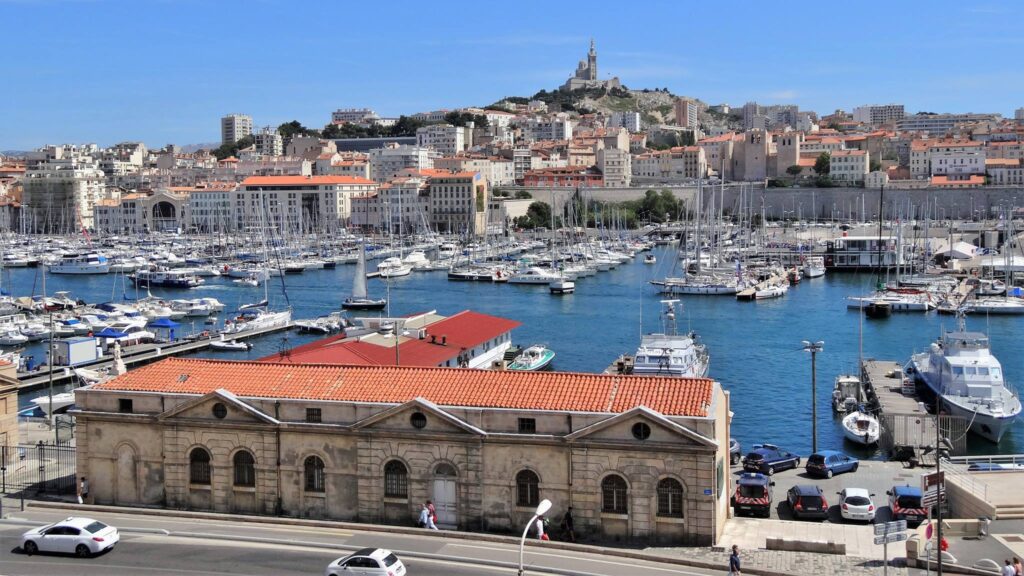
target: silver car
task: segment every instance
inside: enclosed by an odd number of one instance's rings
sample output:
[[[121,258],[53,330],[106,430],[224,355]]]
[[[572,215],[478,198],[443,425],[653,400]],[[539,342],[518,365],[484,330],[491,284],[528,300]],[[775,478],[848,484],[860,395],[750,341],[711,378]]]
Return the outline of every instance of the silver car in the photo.
[[[81,517],[70,517],[62,521],[29,530],[22,535],[20,546],[25,553],[31,555],[37,552],[52,552],[74,554],[80,557],[89,557],[114,547],[120,539],[117,529],[94,519]]]

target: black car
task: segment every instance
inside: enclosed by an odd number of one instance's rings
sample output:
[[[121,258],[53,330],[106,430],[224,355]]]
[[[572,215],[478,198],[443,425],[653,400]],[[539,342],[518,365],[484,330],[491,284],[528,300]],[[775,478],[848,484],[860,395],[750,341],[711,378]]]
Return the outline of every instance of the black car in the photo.
[[[816,485],[798,485],[791,488],[787,493],[787,500],[794,519],[805,519],[824,520],[828,518],[828,510],[829,506],[820,487]]]
[[[780,470],[799,467],[801,461],[799,456],[781,449],[777,446],[769,444],[755,445],[755,449],[746,456],[743,461],[743,467],[745,471],[754,472],[759,472],[771,475]]]

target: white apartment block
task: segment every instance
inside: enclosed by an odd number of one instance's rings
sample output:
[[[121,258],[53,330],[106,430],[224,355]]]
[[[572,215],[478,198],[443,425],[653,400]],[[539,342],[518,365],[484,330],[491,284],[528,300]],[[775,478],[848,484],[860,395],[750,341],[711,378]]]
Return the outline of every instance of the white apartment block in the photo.
[[[548,118],[540,117],[528,119],[522,129],[524,138],[528,141],[555,140],[568,140],[572,138],[573,132],[573,121],[566,115],[559,114]]]
[[[919,114],[908,116],[896,121],[897,130],[903,132],[925,132],[935,136],[942,136],[953,130],[959,124],[996,121],[1002,117],[998,114],[982,114],[976,113],[954,114]]]
[[[667,150],[650,152],[634,156],[632,163],[632,173],[633,177],[652,178],[675,181],[706,178],[708,171],[708,163],[704,146],[696,146],[676,147]]]
[[[253,121],[251,116],[240,114],[228,114],[221,119],[221,144],[232,144],[253,133]]]
[[[853,113],[853,120],[860,123],[875,125],[885,124],[899,120],[905,117],[904,105],[900,104],[887,104],[885,105],[867,105],[854,108]]]
[[[434,150],[419,146],[391,144],[382,148],[370,150],[368,154],[371,180],[382,182],[398,176],[401,171],[411,168],[417,170],[430,169],[434,167],[434,158],[438,155]]]
[[[99,151],[93,144],[85,147],[65,146],[50,146],[29,154],[22,184],[23,188],[22,202],[23,216],[28,224],[27,229],[41,232],[56,233],[93,228],[94,206],[106,196],[106,176],[91,155]]]
[[[697,128],[698,124],[698,108],[696,102],[687,98],[678,98],[673,105],[675,117],[675,125],[690,128]]]
[[[987,170],[990,180],[990,185],[1001,186],[1024,186],[1024,168],[1020,159],[1000,161],[996,166],[988,166]]]
[[[432,123],[437,122],[444,122],[446,115],[450,113],[452,110],[443,109],[433,111],[416,113],[411,116],[412,119],[424,122],[428,122]]]
[[[404,234],[414,232],[423,228],[427,221],[429,207],[428,194],[428,188],[426,179],[418,177],[401,177],[380,185],[376,196],[372,197],[375,205],[373,212],[376,217],[376,228],[398,234]]]
[[[351,200],[353,196],[370,194],[377,190],[378,184],[368,179],[339,176],[254,176],[246,179],[233,195],[232,213],[235,230],[245,230],[269,226],[283,232],[310,230],[335,230],[348,224],[351,214]]]
[[[331,122],[335,124],[354,123],[354,124],[371,123],[380,119],[376,112],[369,108],[349,108],[345,109],[339,109],[333,112],[331,118]]]
[[[607,126],[613,128],[621,127],[632,133],[641,132],[641,116],[639,112],[612,112],[608,119]]]
[[[516,148],[512,150],[513,175],[515,182],[521,182],[525,174],[529,171],[533,169],[532,162],[532,151],[528,148]]]
[[[443,124],[437,124],[418,128],[416,134],[418,147],[431,148],[445,156],[451,156],[466,150],[466,131],[472,129]]]
[[[196,187],[189,195],[190,224],[197,232],[206,233],[228,232],[234,229],[235,218],[233,212],[235,192],[235,184],[226,185],[218,183],[202,189]]]
[[[275,128],[269,126],[264,128],[254,136],[256,151],[263,156],[281,156],[284,152],[283,138]]]
[[[449,233],[468,233],[482,236],[486,230],[486,208],[489,201],[488,183],[480,173],[474,172],[457,173],[432,176],[429,180],[428,201],[429,224],[432,229]]]
[[[980,142],[962,141],[955,141],[951,142],[939,142],[932,144],[929,149],[930,176],[948,176],[952,180],[963,178],[973,175],[984,175],[986,166],[985,162],[986,156],[984,148]]]
[[[604,187],[628,187],[631,182],[632,171],[631,164],[631,156],[628,150],[612,149],[600,149],[597,153],[597,167],[603,173]]]
[[[478,172],[486,177],[490,186],[503,186],[515,184],[514,165],[515,161],[493,156],[469,155],[457,155],[448,157],[434,159],[434,168],[454,172]]]
[[[276,156],[274,157],[259,157],[247,160],[227,159],[219,161],[210,178],[211,180],[240,182],[245,179],[252,176],[312,176],[312,162],[300,157]]]
[[[863,182],[866,176],[869,172],[870,161],[869,160],[870,155],[867,151],[859,150],[837,150],[831,153],[830,168],[830,176],[835,182],[850,183],[856,183]]]

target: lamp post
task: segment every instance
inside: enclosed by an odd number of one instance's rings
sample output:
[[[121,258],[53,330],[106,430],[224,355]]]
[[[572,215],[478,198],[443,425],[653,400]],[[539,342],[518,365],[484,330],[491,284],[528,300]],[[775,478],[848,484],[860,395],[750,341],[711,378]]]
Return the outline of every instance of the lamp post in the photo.
[[[816,415],[816,354],[823,351],[824,341],[813,342],[802,340],[803,350],[811,353],[812,382],[812,453],[817,453]]]
[[[519,561],[518,576],[524,576],[523,560],[525,540],[531,526],[533,526],[538,517],[549,511],[552,506],[551,500],[545,499],[540,502],[535,511],[535,513],[527,524],[523,532],[521,539],[519,553]]]

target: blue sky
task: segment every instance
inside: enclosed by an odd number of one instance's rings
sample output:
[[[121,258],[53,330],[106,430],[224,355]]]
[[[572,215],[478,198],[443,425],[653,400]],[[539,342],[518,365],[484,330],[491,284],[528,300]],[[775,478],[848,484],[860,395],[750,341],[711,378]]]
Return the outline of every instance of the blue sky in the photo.
[[[585,54],[590,36],[597,41],[601,78],[613,73],[631,88],[662,87],[712,103],[793,103],[821,113],[868,103],[902,102],[909,111],[998,112],[1008,115],[1024,104],[1024,34],[1020,32],[1024,3],[928,1],[790,2],[607,2],[360,2],[144,0],[0,0],[5,77],[0,86],[0,150],[33,148],[48,143],[141,140],[152,146],[218,141],[220,115],[235,111],[251,114],[259,126],[297,119],[309,126],[323,126],[334,108],[369,106],[386,116],[463,105],[486,105],[506,95],[526,95],[561,84]]]

